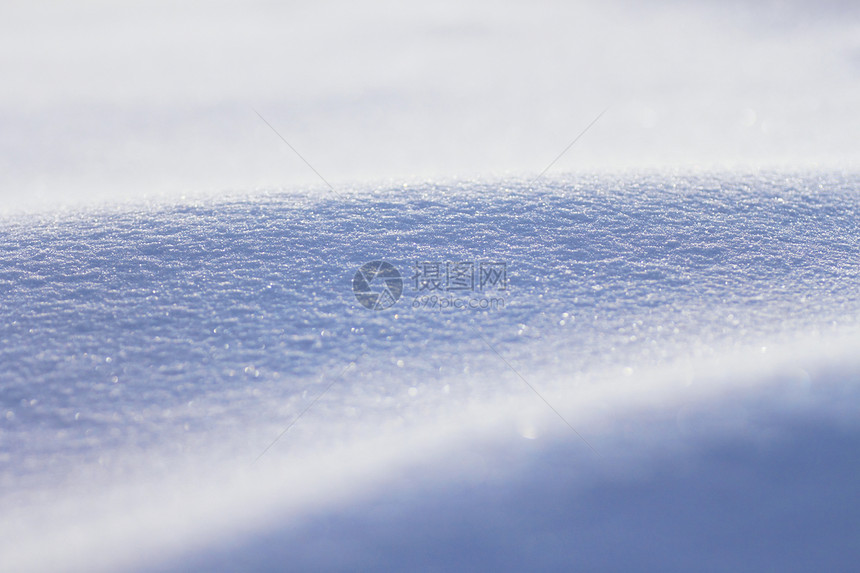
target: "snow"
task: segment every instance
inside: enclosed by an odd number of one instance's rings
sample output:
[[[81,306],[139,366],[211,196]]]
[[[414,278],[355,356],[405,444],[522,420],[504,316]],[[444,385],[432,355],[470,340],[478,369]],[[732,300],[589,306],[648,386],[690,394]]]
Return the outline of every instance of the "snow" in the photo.
[[[513,178],[342,190],[339,195],[275,190],[220,198],[94,208],[6,218],[0,233],[0,453],[0,567],[4,570],[307,570],[738,569],[848,569],[856,560],[858,407],[858,177],[843,172],[545,177],[536,183]],[[413,305],[417,262],[505,263],[507,286],[470,295],[503,297],[503,309],[431,309]],[[387,310],[367,310],[351,292],[356,269],[375,259],[389,261],[403,276],[403,296]]]
[[[858,332],[860,8],[847,0],[606,2],[343,2],[39,2],[7,0],[0,11],[0,518],[0,571],[707,570],[851,570],[858,561]],[[386,269],[366,284],[355,276],[361,270]],[[561,152],[603,110],[607,110],[567,152]]]
[[[7,0],[0,24],[0,69],[5,83],[0,95],[0,212],[50,208],[69,204],[197,194],[219,196],[225,190],[318,186],[318,177],[257,118],[257,110],[328,180],[339,188],[369,181],[518,176],[541,171],[602,109],[610,108],[593,130],[556,165],[555,172],[638,168],[855,168],[859,159],[858,3],[847,0],[764,2],[661,1],[644,4],[624,0],[532,3],[440,0],[430,3],[320,1],[301,5],[260,1],[189,3],[129,0],[120,5],[95,1],[86,5]]]

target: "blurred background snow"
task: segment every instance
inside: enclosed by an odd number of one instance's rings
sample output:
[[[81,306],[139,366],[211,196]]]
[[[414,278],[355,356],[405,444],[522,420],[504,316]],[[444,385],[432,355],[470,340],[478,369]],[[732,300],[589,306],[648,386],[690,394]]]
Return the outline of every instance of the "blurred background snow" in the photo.
[[[320,183],[253,113],[257,109],[333,183],[539,172],[603,108],[611,109],[584,143],[557,165],[556,170],[698,167],[856,167],[860,126],[860,10],[853,1],[611,2],[28,2],[11,0],[0,7],[0,188],[2,209],[70,202]]]

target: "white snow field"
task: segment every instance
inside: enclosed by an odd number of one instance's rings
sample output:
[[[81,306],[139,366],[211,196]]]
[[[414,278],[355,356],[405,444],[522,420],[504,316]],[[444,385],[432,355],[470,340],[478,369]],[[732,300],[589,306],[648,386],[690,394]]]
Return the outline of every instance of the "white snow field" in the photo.
[[[347,1],[2,0],[0,24],[0,572],[385,571],[856,571],[860,562],[860,227],[860,4],[854,0],[529,0]]]
[[[508,179],[339,190],[338,195],[274,191],[202,201],[172,201],[5,218],[0,226],[0,568],[4,571],[619,571],[851,571],[860,560],[860,332],[857,328],[860,276],[860,176],[835,172],[547,177],[536,182]],[[388,260],[403,276],[402,296],[387,310],[366,310],[353,293],[353,276],[366,262]],[[442,286],[454,287],[447,262],[475,271],[475,289],[444,292],[443,300],[495,300],[496,308],[438,308],[422,289],[437,262]],[[482,269],[493,269],[497,280],[481,283]]]
[[[159,0],[4,0],[0,23],[0,213],[88,202],[241,190],[317,186],[320,180],[254,115],[257,110],[337,189],[353,182],[523,175],[543,169],[600,110],[610,110],[553,171],[675,168],[856,170],[860,162],[860,4],[854,0],[540,0],[502,3],[488,0],[272,2],[268,0],[210,0],[202,3]]]

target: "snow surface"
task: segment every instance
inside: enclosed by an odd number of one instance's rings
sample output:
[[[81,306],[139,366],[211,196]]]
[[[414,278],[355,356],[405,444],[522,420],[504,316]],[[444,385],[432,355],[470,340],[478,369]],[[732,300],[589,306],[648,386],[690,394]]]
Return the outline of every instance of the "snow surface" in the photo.
[[[858,375],[860,248],[860,177],[836,172],[802,174],[583,176],[526,181],[509,179],[338,190],[338,194],[267,191],[207,201],[178,201],[6,218],[0,228],[0,567],[3,571],[370,570],[850,570],[860,558]],[[495,311],[412,308],[411,266],[417,261],[504,261],[508,280],[504,307]],[[388,310],[373,312],[359,305],[350,288],[361,264],[381,258],[395,264],[405,276],[404,297]]]
[[[399,179],[508,177],[541,170],[601,109],[611,108],[575,150],[561,159],[555,171],[668,167],[856,169],[860,162],[860,42],[860,5],[854,0],[660,0],[656,1],[604,0],[497,2],[486,0],[273,2],[265,0],[74,2],[3,0],[0,35],[0,213],[91,201],[271,188],[318,185],[317,177],[254,115],[257,110],[333,184]]]

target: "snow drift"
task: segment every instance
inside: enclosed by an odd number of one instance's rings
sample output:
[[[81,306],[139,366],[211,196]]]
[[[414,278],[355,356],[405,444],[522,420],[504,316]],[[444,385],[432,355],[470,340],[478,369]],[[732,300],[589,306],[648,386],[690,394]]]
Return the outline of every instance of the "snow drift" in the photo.
[[[8,218],[0,230],[0,507],[0,568],[7,570],[297,570],[748,569],[844,569],[857,560],[857,359],[858,179],[851,174],[582,177],[527,182],[510,180],[343,190],[337,196],[275,192],[211,201],[95,209],[65,215]],[[417,264],[504,263],[505,281],[468,294],[505,299],[502,307],[457,309],[424,306]],[[377,312],[361,306],[351,290],[356,269],[373,260],[386,260],[402,272],[403,294],[392,307]]]

